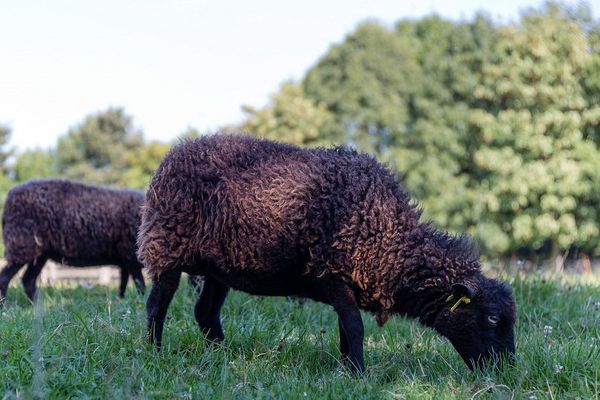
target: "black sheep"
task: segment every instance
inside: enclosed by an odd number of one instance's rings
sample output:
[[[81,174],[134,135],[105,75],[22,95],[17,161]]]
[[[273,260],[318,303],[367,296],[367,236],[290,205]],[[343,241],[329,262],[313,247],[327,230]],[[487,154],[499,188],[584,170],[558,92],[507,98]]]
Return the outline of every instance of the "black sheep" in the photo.
[[[354,370],[363,371],[363,325],[359,309],[373,312],[381,326],[392,313],[414,318],[448,338],[471,369],[499,355],[513,355],[515,350],[513,330],[516,308],[511,290],[505,285],[481,274],[479,261],[468,238],[449,236],[420,221],[420,213],[393,174],[371,157],[343,148],[310,150],[239,135],[214,135],[180,143],[165,157],[152,180],[143,210],[138,242],[138,255],[153,278],[153,287],[147,302],[149,338],[160,347],[165,316],[182,271],[205,276],[204,287],[195,308],[195,316],[201,329],[211,341],[223,340],[220,310],[230,287],[257,295],[295,295],[330,304],[338,314],[341,354]]]
[[[145,285],[141,270],[142,265],[136,258],[136,240],[144,194],[134,191],[102,188],[71,181],[70,180],[47,180],[31,181],[17,186],[9,192],[2,215],[3,235],[7,264],[0,274],[0,303],[5,299],[10,280],[24,265],[28,265],[22,279],[27,296],[33,300],[36,290],[36,280],[48,258],[72,266],[118,265],[121,271],[120,296],[124,295],[129,275],[133,277],[138,291],[144,293]]]

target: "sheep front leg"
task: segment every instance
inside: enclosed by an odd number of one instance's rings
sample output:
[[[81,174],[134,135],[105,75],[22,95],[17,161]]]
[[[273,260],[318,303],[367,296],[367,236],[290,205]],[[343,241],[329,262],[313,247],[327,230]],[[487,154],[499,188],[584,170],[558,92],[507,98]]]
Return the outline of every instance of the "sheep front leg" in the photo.
[[[120,277],[119,294],[119,298],[123,298],[125,293],[129,277],[129,272],[127,267],[120,267]]]
[[[195,306],[195,317],[201,330],[206,336],[209,341],[214,342],[220,342],[224,340],[224,335],[220,321],[220,311],[228,293],[229,288],[225,285],[211,277],[207,276],[203,285],[201,294]]]
[[[340,351],[343,359],[347,360],[352,371],[356,373],[364,373],[364,367],[363,343],[364,337],[364,328],[360,312],[353,293],[349,288],[345,287],[331,290],[329,295],[330,303],[334,308],[338,315],[338,322],[340,330]]]
[[[349,345],[348,338],[343,328],[342,324],[342,320],[338,317],[338,326],[340,341],[340,349],[341,357],[343,362],[347,362],[349,355]]]
[[[12,263],[7,265],[0,274],[0,306],[1,308],[4,304],[7,294],[8,285],[14,276],[25,264]]]
[[[47,257],[40,257],[28,265],[22,278],[22,281],[26,294],[31,301],[35,300],[36,291],[37,289],[36,285],[36,281],[41,272],[42,269],[47,261]]]
[[[147,301],[148,337],[150,344],[155,344],[160,350],[162,343],[162,335],[165,317],[170,303],[178,287],[180,278],[181,272],[177,271],[169,271],[163,273],[159,276],[154,278],[152,289]]]

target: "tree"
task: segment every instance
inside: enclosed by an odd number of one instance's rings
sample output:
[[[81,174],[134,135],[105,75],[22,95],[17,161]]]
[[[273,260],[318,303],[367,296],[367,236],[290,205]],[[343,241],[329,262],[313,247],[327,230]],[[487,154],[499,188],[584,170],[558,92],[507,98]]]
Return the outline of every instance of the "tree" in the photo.
[[[13,183],[9,176],[9,168],[6,161],[12,156],[13,152],[12,148],[6,148],[11,134],[11,130],[8,126],[0,125],[0,212],[2,211],[8,192],[13,185]],[[2,240],[0,238],[0,251],[3,255],[4,249]]]
[[[477,105],[472,93],[482,79],[481,69],[492,57],[497,31],[491,21],[482,16],[477,16],[473,22],[455,23],[434,16],[417,21],[400,21],[396,27],[397,34],[409,41],[420,69],[421,82],[411,98],[406,130],[397,141],[398,145],[392,148],[390,159],[402,174],[405,186],[422,202],[426,217],[445,229],[457,232],[471,229],[477,223],[476,196],[471,178],[472,156],[476,148],[467,121],[472,108]]]
[[[59,172],[67,177],[92,183],[113,185],[119,182],[130,158],[130,153],[139,149],[143,142],[142,133],[133,127],[132,120],[121,108],[109,108],[108,110],[86,117],[82,123],[69,131],[66,135],[59,140],[57,150],[57,163]]]
[[[406,126],[409,119],[409,106],[410,98],[420,84],[419,70],[409,45],[404,38],[392,31],[374,23],[360,25],[355,32],[348,36],[342,44],[333,46],[328,52],[307,74],[303,82],[303,87],[308,97],[324,105],[335,116],[337,124],[347,135],[346,141],[364,150],[386,159],[388,149],[396,145],[397,138],[406,131]]]
[[[7,145],[10,138],[11,129],[7,126],[0,124],[0,173],[4,175],[8,175],[8,169],[7,160],[13,155],[14,151],[13,149],[8,147]]]
[[[336,143],[342,140],[339,130],[336,125],[332,114],[321,104],[305,96],[300,86],[292,83],[286,83],[281,86],[280,91],[272,96],[270,104],[264,108],[258,109],[245,105],[243,109],[247,115],[247,119],[242,125],[241,130],[257,136],[299,145],[315,146]]]
[[[32,179],[49,177],[58,175],[55,155],[52,151],[48,151],[40,149],[35,149],[33,150],[27,150],[18,155],[17,156],[13,168],[14,180],[19,183],[21,183]]]
[[[588,45],[579,26],[565,18],[555,7],[546,14],[533,13],[524,17],[521,26],[510,26],[503,28],[496,46],[496,59],[483,67],[483,82],[473,91],[481,106],[470,115],[469,122],[479,146],[474,155],[474,176],[478,183],[478,197],[485,211],[479,216],[481,220],[477,227],[478,233],[489,248],[500,253],[510,253],[522,248],[540,249],[545,245],[550,246],[552,256],[556,257],[573,245],[598,241],[597,212],[598,199],[593,199],[600,165],[598,147],[585,131],[591,115],[597,115],[598,110],[590,110],[580,80],[590,60]]]
[[[157,141],[153,141],[148,143],[144,143],[138,150],[128,152],[127,166],[118,183],[121,186],[138,189],[146,189],[156,169],[164,157],[171,147],[171,145]]]

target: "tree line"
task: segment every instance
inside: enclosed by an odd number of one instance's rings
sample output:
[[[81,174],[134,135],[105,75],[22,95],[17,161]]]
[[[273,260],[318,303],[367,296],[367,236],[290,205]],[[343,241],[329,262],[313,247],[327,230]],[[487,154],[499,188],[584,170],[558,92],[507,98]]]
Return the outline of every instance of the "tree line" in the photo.
[[[457,232],[467,232],[476,237],[484,253],[492,256],[551,257],[577,252],[591,256],[600,255],[600,24],[592,18],[589,5],[582,3],[572,8],[549,2],[543,8],[526,11],[516,23],[500,24],[482,14],[465,21],[449,21],[434,15],[416,20],[401,20],[391,27],[372,22],[362,24],[318,60],[299,82],[285,82],[263,108],[244,106],[245,118],[240,124],[223,127],[223,131],[244,131],[259,136],[306,146],[348,145],[372,154],[393,168],[424,210],[424,216],[442,228]],[[62,136],[50,150],[28,150],[16,155],[7,149],[8,127],[0,128],[0,193],[3,197],[12,185],[37,177],[62,176],[94,183],[145,189],[154,170],[172,144],[146,140],[123,109],[114,108],[89,116]],[[181,135],[195,137],[199,133],[191,128]]]

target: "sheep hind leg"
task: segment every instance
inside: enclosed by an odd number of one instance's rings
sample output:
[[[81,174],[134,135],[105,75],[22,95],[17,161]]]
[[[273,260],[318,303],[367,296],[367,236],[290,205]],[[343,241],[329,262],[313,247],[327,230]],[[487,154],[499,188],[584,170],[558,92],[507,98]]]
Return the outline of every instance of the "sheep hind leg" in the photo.
[[[12,263],[7,265],[0,274],[0,308],[4,305],[5,300],[7,296],[7,292],[8,286],[10,282],[14,276],[25,264]]]
[[[123,298],[125,293],[129,277],[129,271],[127,267],[120,267],[120,277],[119,294],[119,298]]]
[[[156,344],[159,350],[162,345],[162,335],[165,317],[170,303],[178,287],[181,274],[179,271],[168,271],[153,279],[153,286],[147,301],[148,337],[150,344]]]
[[[22,278],[22,282],[27,296],[32,302],[36,300],[35,299],[37,289],[36,282],[39,275],[47,260],[47,257],[39,257],[28,265]]]
[[[349,346],[348,338],[343,328],[341,318],[338,318],[338,325],[340,341],[340,349],[341,357],[343,362],[347,362],[347,361],[349,357]]]
[[[135,266],[130,269],[130,271],[133,279],[137,290],[139,295],[143,295],[145,292],[145,287],[146,289],[144,278],[140,266]]]
[[[220,311],[230,288],[215,279],[207,276],[203,285],[201,294],[196,304],[194,312],[198,325],[209,341],[214,342],[220,342],[224,340],[224,335],[220,320]]]
[[[342,359],[349,364],[350,369],[355,373],[364,373],[364,355],[363,350],[364,328],[359,309],[352,291],[346,287],[341,287],[330,290],[329,295],[330,303],[334,308],[338,315],[338,321],[340,329],[340,350],[342,354]]]

